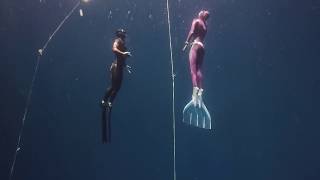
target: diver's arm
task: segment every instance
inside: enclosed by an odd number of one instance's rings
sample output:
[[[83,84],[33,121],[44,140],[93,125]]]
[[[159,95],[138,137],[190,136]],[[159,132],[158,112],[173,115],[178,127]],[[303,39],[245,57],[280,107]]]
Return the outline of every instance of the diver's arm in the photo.
[[[131,53],[129,52],[124,52],[120,50],[119,51],[118,45],[119,47],[119,42],[116,40],[113,44],[112,51],[116,54],[123,56],[131,56]]]
[[[182,51],[186,51],[184,50],[188,47],[191,40],[193,38],[195,29],[198,23],[198,20],[194,19],[196,20],[193,20],[191,28],[187,37],[187,41],[186,39],[185,44],[182,50]]]
[[[187,38],[186,43],[189,43],[194,34],[195,28],[197,26],[198,22],[198,20],[193,20],[192,25]]]
[[[117,40],[113,43],[112,51],[116,54],[120,55],[124,55],[124,51],[123,53],[122,51],[118,49],[119,43]]]

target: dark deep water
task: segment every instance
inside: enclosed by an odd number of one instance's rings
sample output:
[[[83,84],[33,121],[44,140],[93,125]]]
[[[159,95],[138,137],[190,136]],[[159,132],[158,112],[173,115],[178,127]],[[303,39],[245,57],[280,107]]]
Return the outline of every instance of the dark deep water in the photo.
[[[320,1],[276,0],[261,1],[249,0],[170,0],[174,61],[176,76],[177,180],[316,180],[320,179],[320,134],[319,111],[320,73],[318,69],[320,64]],[[41,60],[22,140],[22,150],[17,156],[14,180],[82,180],[93,179],[124,180],[128,179],[151,180],[173,179],[171,89],[171,70],[166,8],[166,1],[132,0],[95,0],[81,6],[85,15],[80,18],[78,8],[52,40]],[[0,75],[1,92],[0,125],[0,180],[8,178],[29,87],[32,77],[38,49],[42,47],[55,28],[77,1],[39,0],[35,1],[25,0],[16,1],[2,0],[0,8]],[[187,126],[181,122],[183,107],[191,97],[191,84],[186,54],[181,52],[191,21],[202,7],[211,11],[206,40],[206,55],[203,69],[205,91],[204,100],[216,123],[214,132]],[[112,123],[112,144],[102,145],[100,141],[100,108],[98,104],[109,82],[106,70],[114,58],[110,51],[114,30],[121,27],[128,30],[128,46],[134,56],[127,61],[133,68],[133,74],[126,73],[122,88],[114,103]]]

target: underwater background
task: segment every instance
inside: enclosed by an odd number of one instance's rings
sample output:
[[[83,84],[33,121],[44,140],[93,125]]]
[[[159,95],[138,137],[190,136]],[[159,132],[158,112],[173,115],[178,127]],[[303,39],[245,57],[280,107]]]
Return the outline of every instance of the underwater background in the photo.
[[[320,114],[320,61],[320,1],[314,0],[170,0],[173,53],[175,71],[176,145],[177,179],[190,180],[320,180]],[[52,180],[82,180],[93,179],[124,180],[128,179],[155,180],[173,179],[172,86],[166,0],[93,0],[79,6],[52,39],[41,59],[25,124],[20,150],[17,157],[13,179]],[[30,84],[32,79],[38,51],[61,21],[78,1],[74,0],[1,0],[0,5],[0,82],[1,86],[0,117],[0,180],[8,179]],[[214,130],[209,131],[188,126],[182,123],[182,108],[191,99],[192,87],[188,64],[188,54],[181,51],[192,21],[202,8],[211,11],[205,43],[206,53],[203,66],[204,80],[204,100],[215,122]],[[132,74],[125,73],[123,84],[114,104],[112,116],[112,144],[101,144],[101,111],[99,103],[110,81],[107,69],[115,58],[110,48],[117,28],[124,28],[128,31],[127,45],[133,56],[126,61],[134,68]],[[79,16],[79,7],[83,10],[84,16]]]

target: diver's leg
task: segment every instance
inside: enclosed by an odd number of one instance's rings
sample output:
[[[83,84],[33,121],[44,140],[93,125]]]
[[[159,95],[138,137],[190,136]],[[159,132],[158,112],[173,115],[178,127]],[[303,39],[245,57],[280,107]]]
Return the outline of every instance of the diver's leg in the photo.
[[[110,114],[111,108],[109,100],[110,96],[111,96],[114,89],[112,85],[112,78],[113,80],[112,73],[112,72],[115,67],[113,62],[110,68],[111,74],[110,72],[111,78],[111,86],[109,87],[108,88],[101,103],[102,108],[103,106],[101,119],[102,125],[101,123],[102,131],[102,143],[106,143],[110,142]]]
[[[198,87],[197,80],[197,66],[196,62],[197,58],[197,49],[196,45],[193,45],[190,50],[189,54],[189,58],[190,70],[191,76],[193,87]]]
[[[106,91],[103,99],[101,103],[103,107],[111,106],[110,105],[110,97],[112,94],[114,90],[113,82],[114,76],[113,78],[114,73],[112,72],[114,72],[116,68],[116,64],[115,63],[111,63],[113,64],[110,66],[110,70],[111,74],[110,72],[111,80],[111,86],[108,87],[107,91]]]
[[[202,89],[202,85],[203,77],[201,68],[203,63],[204,57],[205,52],[203,47],[199,46],[197,50],[196,63],[196,78],[197,84],[200,89]]]
[[[192,82],[193,87],[192,100],[193,105],[196,106],[198,99],[197,95],[199,88],[198,89],[197,74],[197,50],[198,48],[196,44],[195,44],[191,47],[189,55],[190,70]]]
[[[104,125],[105,130],[104,135],[103,134],[106,143],[110,143],[111,141],[111,118],[112,102],[113,102],[115,97],[121,86],[122,78],[122,70],[116,67],[112,69],[112,89],[109,97],[108,98],[108,107],[105,111],[104,118],[105,116],[103,127]]]
[[[116,96],[118,91],[120,90],[122,82],[123,76],[123,71],[121,67],[117,67],[112,73],[112,84],[113,90],[109,98],[109,102],[113,102]]]
[[[107,102],[113,91],[112,85],[111,87],[108,87],[108,88],[103,99],[106,103]]]

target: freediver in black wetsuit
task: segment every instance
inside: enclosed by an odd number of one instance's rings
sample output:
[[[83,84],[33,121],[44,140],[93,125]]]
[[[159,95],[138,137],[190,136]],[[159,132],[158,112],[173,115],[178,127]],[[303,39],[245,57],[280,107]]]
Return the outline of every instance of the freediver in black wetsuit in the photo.
[[[112,64],[110,68],[111,76],[111,86],[109,86],[102,101],[101,100],[102,114],[102,142],[105,143],[109,143],[111,140],[111,127],[110,127],[112,104],[121,86],[123,77],[123,69],[127,67],[125,62],[127,57],[131,56],[131,53],[127,51],[127,49],[125,46],[125,42],[126,34],[125,30],[121,29],[119,29],[115,32],[116,38],[113,43],[112,50],[115,55],[116,59]]]

